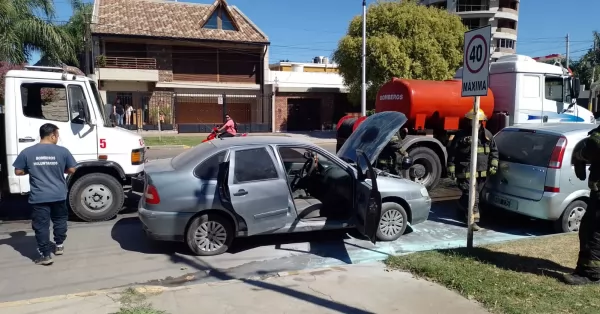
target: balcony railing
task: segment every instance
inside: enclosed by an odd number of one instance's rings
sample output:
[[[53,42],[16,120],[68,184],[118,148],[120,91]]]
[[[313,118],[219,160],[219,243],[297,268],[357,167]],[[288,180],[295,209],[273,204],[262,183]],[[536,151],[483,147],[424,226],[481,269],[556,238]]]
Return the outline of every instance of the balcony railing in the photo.
[[[456,12],[462,12],[481,11],[488,11],[489,9],[489,4],[462,4],[458,3],[456,7]]]
[[[109,57],[99,56],[96,61],[96,66],[99,67],[110,68],[133,69],[144,69],[155,70],[157,67],[155,58],[144,58],[122,57]]]

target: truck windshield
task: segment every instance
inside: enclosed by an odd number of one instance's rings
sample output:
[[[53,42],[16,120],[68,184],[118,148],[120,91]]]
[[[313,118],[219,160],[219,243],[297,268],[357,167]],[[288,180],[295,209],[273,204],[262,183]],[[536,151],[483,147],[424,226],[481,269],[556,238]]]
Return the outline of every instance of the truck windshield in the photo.
[[[97,105],[97,109],[100,114],[102,118],[104,127],[111,127],[112,125],[108,119],[106,117],[105,106],[102,99],[99,94],[96,83],[92,81],[90,81],[90,85]]]

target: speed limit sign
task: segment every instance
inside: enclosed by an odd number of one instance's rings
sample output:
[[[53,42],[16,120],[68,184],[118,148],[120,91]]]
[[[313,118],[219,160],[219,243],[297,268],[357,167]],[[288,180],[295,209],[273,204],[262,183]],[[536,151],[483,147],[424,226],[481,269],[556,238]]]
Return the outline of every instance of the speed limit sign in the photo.
[[[464,38],[464,58],[462,80],[462,97],[473,96],[486,96],[488,92],[489,78],[490,41],[491,37],[491,26],[487,26],[480,28],[471,30],[465,33]]]

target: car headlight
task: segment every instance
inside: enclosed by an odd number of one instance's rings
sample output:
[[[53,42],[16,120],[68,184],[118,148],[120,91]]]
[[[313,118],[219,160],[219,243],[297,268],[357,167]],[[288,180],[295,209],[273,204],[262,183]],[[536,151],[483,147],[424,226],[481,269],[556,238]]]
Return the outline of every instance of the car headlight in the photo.
[[[423,197],[427,197],[429,196],[428,191],[424,186],[423,188],[421,188],[420,192]]]

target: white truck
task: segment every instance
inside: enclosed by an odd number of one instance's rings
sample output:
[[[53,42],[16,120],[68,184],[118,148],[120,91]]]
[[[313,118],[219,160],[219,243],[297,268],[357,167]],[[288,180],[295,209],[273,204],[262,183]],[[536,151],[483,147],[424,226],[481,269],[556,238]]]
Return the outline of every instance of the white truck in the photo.
[[[74,174],[67,176],[68,191],[68,203],[73,213],[86,222],[104,221],[113,218],[123,207],[125,196],[124,187],[131,185],[133,190],[141,192],[143,188],[144,162],[145,145],[141,136],[125,129],[114,127],[106,115],[104,104],[94,80],[87,77],[77,69],[66,68],[29,66],[22,70],[10,70],[5,77],[5,100],[1,107],[0,130],[5,132],[0,138],[5,143],[0,143],[0,149],[6,150],[0,156],[6,156],[6,160],[2,160],[0,170],[3,174],[1,188],[2,193],[19,194],[26,194],[30,191],[29,176],[16,176],[12,165],[18,154],[26,148],[39,142],[39,127],[47,122],[59,126],[59,145],[67,147],[78,163]]]

